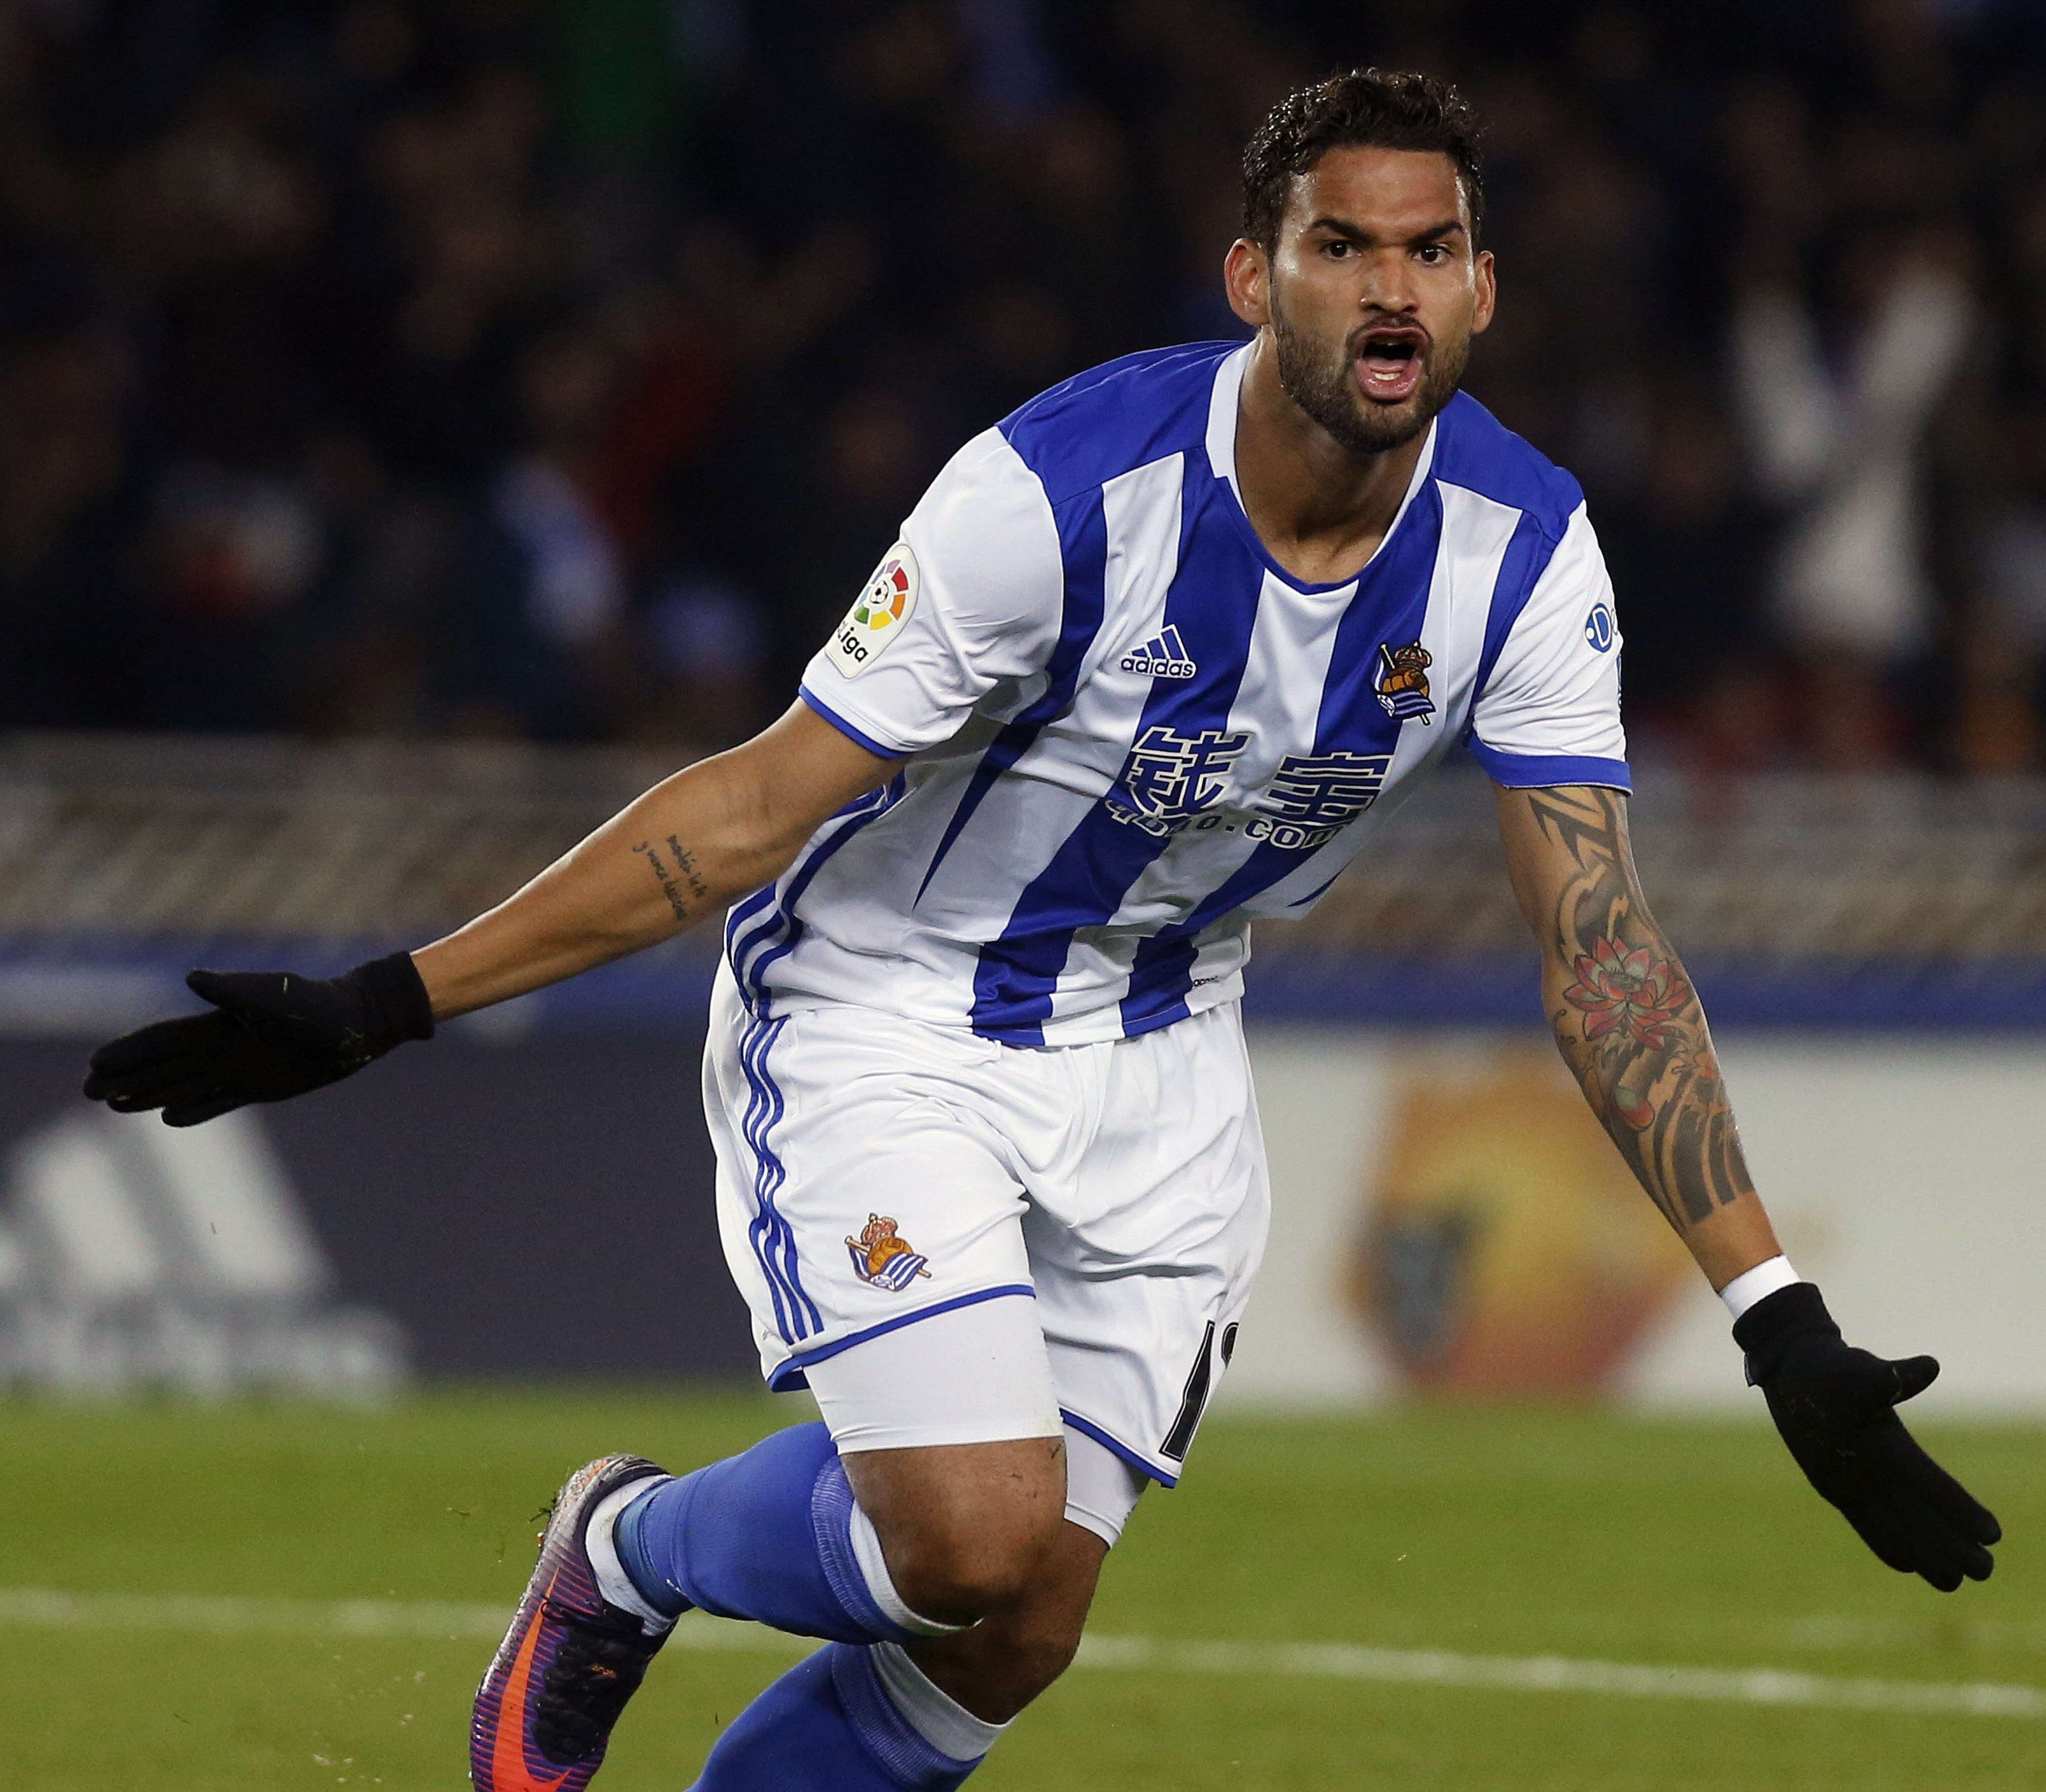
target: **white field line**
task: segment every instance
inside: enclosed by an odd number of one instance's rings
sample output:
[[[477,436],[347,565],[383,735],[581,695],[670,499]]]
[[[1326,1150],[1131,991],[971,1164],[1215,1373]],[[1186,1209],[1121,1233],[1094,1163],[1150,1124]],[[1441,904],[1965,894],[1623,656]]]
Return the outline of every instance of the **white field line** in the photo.
[[[2046,1688],[2014,1684],[1941,1682],[1828,1677],[1772,1669],[1728,1669],[1624,1663],[1569,1658],[1492,1656],[1341,1644],[1176,1640],[1141,1636],[1089,1634],[1077,1660],[1081,1669],[1415,1685],[1793,1707],[2046,1720]],[[332,1601],[177,1595],[86,1594],[34,1589],[0,1589],[0,1626],[187,1634],[496,1640],[509,1619],[501,1605],[369,1599]],[[672,1645],[701,1651],[793,1655],[812,1645],[760,1628],[689,1615],[677,1628]]]
[[[1622,1663],[1567,1658],[1490,1656],[1334,1644],[1171,1642],[1139,1637],[1089,1636],[1079,1652],[1080,1666],[1229,1675],[1260,1673],[1285,1678],[1359,1681],[1747,1704],[2046,1719],[2046,1689],[2011,1684],[1902,1682],[1824,1677],[1773,1669],[1722,1669]]]

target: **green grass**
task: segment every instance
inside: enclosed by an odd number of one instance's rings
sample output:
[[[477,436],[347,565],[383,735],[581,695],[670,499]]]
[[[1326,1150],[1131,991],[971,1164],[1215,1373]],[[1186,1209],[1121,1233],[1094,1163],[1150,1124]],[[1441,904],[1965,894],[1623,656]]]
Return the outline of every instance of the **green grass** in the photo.
[[[1806,1489],[1766,1428],[1517,1409],[1404,1412],[1363,1421],[1210,1421],[1181,1492],[1148,1497],[1109,1567],[1094,1628],[1155,1637],[1355,1642],[1391,1647],[2046,1686],[2046,1432],[2015,1426],[1932,1429],[1934,1448],[1999,1512],[2011,1536],[1994,1581],[1947,1599],[1882,1570]],[[608,1448],[633,1447],[684,1467],[728,1452],[801,1411],[761,1398],[610,1390],[437,1393],[384,1413],[166,1405],[94,1409],[0,1403],[0,1585],[100,1593],[512,1602],[528,1570],[535,1516],[566,1467]],[[1352,1787],[1631,1792],[2046,1787],[2046,1721],[1688,1703],[1587,1695],[1076,1669],[1018,1724],[974,1783],[992,1792]],[[46,1792],[376,1786],[411,1792],[462,1785],[467,1702],[489,1641],[41,1629],[0,1624],[11,1786]],[[597,1783],[604,1792],[680,1792],[718,1729],[776,1670],[768,1655],[670,1652],[658,1661]]]

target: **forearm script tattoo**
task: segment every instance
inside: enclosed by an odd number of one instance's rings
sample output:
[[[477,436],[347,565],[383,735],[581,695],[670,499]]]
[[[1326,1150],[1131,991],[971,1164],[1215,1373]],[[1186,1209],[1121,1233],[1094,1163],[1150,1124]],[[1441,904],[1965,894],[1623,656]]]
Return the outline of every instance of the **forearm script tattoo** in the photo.
[[[647,842],[639,843],[632,851],[644,855],[677,921],[686,923],[697,911],[691,906],[691,898],[699,907],[708,899],[708,887],[699,874],[691,853],[671,834],[666,843],[674,860],[674,868],[663,859],[660,846]],[[682,886],[685,883],[689,892],[685,897]]]
[[[1637,1177],[1680,1234],[1753,1190],[1702,1010],[1682,967],[1647,910],[1632,863],[1623,798],[1610,790],[1570,788],[1529,791],[1533,816],[1546,836],[1568,853],[1575,864],[1549,924],[1550,1020],[1561,1050],[1598,1117]]]

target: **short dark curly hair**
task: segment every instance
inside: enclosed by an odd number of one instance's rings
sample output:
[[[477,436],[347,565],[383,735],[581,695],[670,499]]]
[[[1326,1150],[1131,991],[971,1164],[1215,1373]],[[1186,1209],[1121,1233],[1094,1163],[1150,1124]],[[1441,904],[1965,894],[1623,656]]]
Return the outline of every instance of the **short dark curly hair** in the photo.
[[[1484,206],[1480,126],[1474,110],[1452,83],[1428,74],[1365,68],[1339,73],[1288,94],[1268,114],[1245,149],[1242,165],[1244,235],[1269,253],[1275,249],[1292,180],[1308,172],[1328,151],[1345,145],[1441,153],[1454,164],[1469,209],[1474,243],[1482,228]]]

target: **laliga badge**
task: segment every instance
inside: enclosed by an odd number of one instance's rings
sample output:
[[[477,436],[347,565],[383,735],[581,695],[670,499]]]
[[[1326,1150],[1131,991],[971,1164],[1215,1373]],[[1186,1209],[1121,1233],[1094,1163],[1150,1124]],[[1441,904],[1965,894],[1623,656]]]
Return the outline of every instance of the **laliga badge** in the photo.
[[[832,663],[843,677],[853,678],[867,670],[901,633],[914,610],[918,589],[917,567],[913,554],[907,543],[898,543],[882,561],[833,635],[827,650]]]

